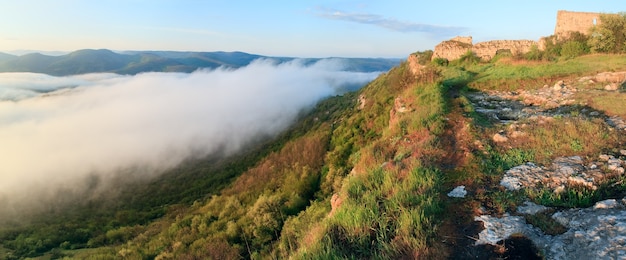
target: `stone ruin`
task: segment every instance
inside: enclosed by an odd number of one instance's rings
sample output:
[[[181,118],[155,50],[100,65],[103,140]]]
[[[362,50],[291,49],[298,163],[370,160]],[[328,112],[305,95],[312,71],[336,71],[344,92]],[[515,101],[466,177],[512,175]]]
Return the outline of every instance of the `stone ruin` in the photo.
[[[600,13],[583,12],[573,12],[562,10],[557,11],[557,19],[554,34],[559,38],[567,37],[570,32],[579,32],[583,34],[589,34],[591,28],[597,25],[601,25]]]
[[[529,52],[533,45],[538,45],[538,42],[530,40],[497,40],[482,42],[476,44],[472,44],[472,36],[467,37],[456,37],[450,40],[442,42],[436,46],[433,55],[433,59],[438,58],[443,58],[449,60],[456,60],[469,51],[474,53],[484,61],[489,61],[500,51],[506,50],[507,51],[514,55],[521,54]]]
[[[439,43],[435,48],[432,59],[441,58],[449,60],[456,60],[469,51],[473,52],[484,61],[490,61],[499,51],[507,51],[514,55],[526,53],[530,51],[533,46],[537,46],[541,51],[545,45],[544,41],[548,39],[543,38],[539,41],[527,40],[498,40],[482,42],[473,45],[471,36],[465,37],[456,36],[458,37]],[[597,25],[601,24],[600,17],[601,13],[579,12],[573,12],[561,10],[557,12],[557,19],[554,34],[560,39],[568,36],[570,32],[579,32],[584,34],[588,34],[591,28]]]

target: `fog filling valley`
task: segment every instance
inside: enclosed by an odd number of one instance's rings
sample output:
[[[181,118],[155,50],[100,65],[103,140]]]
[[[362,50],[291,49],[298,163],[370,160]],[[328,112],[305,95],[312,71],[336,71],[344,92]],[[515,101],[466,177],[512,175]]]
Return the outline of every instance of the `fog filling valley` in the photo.
[[[259,137],[274,136],[289,126],[304,109],[309,109],[323,98],[343,92],[347,86],[360,86],[375,78],[379,73],[363,73],[342,71],[340,61],[329,59],[306,66],[299,60],[280,64],[267,60],[258,60],[243,68],[233,69],[200,70],[189,74],[177,73],[147,73],[130,76],[111,74],[93,74],[59,77],[30,73],[0,73],[0,210],[0,217],[48,203],[60,191],[77,192],[105,187],[107,181],[120,172],[156,176],[190,158],[198,158],[217,153],[224,155],[235,153]],[[98,188],[90,185],[88,180],[95,177],[99,180]]]

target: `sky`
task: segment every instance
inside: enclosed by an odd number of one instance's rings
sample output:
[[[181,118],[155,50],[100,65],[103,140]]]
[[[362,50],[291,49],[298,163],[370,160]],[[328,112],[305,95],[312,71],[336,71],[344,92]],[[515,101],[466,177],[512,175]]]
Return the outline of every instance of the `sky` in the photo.
[[[0,51],[29,50],[56,51],[71,51],[81,49],[206,51],[238,51],[271,56],[314,57],[385,57],[404,58],[413,52],[431,49],[439,42],[460,35],[472,35],[475,42],[498,39],[535,39],[553,34],[557,10],[615,13],[626,10],[626,6],[621,0],[595,0],[459,1],[446,0],[432,1],[386,1],[318,0],[285,1],[141,0],[54,0],[0,0]]]

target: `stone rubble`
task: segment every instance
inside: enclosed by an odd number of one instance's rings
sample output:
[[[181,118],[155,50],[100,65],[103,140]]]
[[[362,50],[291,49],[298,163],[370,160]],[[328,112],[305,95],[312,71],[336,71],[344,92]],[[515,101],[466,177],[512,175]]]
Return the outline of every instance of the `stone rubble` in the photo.
[[[568,113],[563,113],[559,111],[561,107],[575,104],[574,95],[578,91],[576,88],[569,86],[563,81],[559,81],[553,86],[544,85],[542,89],[532,90],[502,91],[479,92],[467,94],[467,96],[475,107],[475,111],[502,123],[507,123],[525,118],[536,120],[540,123],[545,121],[546,118],[552,118],[557,115],[564,116],[568,116]],[[583,109],[581,115],[591,117],[603,117],[609,125],[620,130],[626,131],[626,121],[618,116],[606,117],[601,112],[590,109]],[[604,75],[601,79],[600,76],[592,77],[584,77],[579,80],[591,83],[595,83],[597,77],[599,82],[605,82],[606,77],[612,77]]]
[[[485,229],[479,233],[476,244],[495,244],[516,234],[522,234],[531,240],[543,253],[546,259],[626,259],[626,198],[618,200],[611,199],[598,202],[592,207],[581,209],[556,209],[538,205],[528,201],[518,207],[515,213],[506,213],[501,217],[486,215],[477,216],[474,220],[483,222]],[[495,134],[491,139],[498,144],[526,135],[523,131],[528,123],[517,123],[521,119],[529,119],[528,124],[544,124],[554,120],[554,116],[571,116],[571,110],[564,106],[576,104],[573,99],[578,89],[569,86],[562,80],[551,86],[547,85],[538,90],[492,91],[488,93],[472,93],[467,96],[473,104],[476,111],[497,122],[509,125],[507,130]],[[626,174],[626,147],[614,155],[602,154],[595,158],[584,158],[580,156],[558,157],[550,165],[540,166],[530,162],[514,167],[506,171],[499,184],[506,189],[512,191],[523,189],[546,188],[558,193],[565,191],[566,187],[586,187],[593,190],[597,189],[601,183],[609,178]],[[566,228],[566,232],[559,235],[548,235],[525,221],[524,215],[531,215],[548,211],[554,212],[551,217]],[[607,86],[611,92],[626,84],[626,71],[615,73],[601,73],[595,76],[579,78],[579,83]],[[606,116],[603,112],[583,107],[578,115],[595,118],[602,118],[611,126],[620,131],[626,131],[626,120],[618,116]]]

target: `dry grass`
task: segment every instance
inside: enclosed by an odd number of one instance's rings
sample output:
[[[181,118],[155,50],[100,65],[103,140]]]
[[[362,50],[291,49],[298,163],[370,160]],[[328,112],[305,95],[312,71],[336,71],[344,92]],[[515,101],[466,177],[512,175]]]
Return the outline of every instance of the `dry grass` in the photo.
[[[529,120],[523,123],[524,127],[518,129],[524,134],[516,139],[510,138],[509,142],[497,144],[496,149],[501,153],[505,153],[514,149],[518,149],[524,151],[528,151],[534,156],[535,162],[543,163],[547,163],[557,157],[577,155],[594,157],[608,147],[614,147],[620,144],[620,139],[625,139],[619,135],[614,134],[613,130],[600,118],[588,119],[577,117],[561,117],[548,120],[536,121]],[[491,130],[485,138],[489,138],[495,131]]]
[[[626,119],[626,93],[598,90],[588,90],[577,93],[576,98],[582,101],[591,107],[597,110],[602,111],[606,114],[610,116],[616,115]]]

